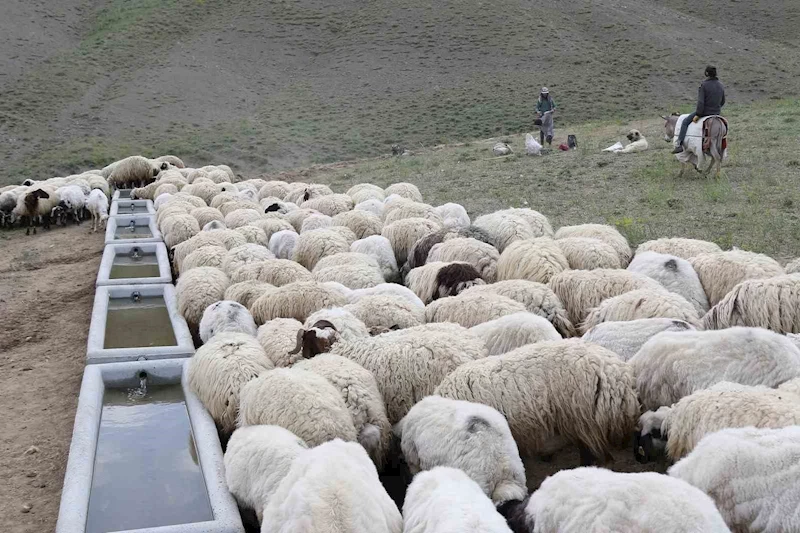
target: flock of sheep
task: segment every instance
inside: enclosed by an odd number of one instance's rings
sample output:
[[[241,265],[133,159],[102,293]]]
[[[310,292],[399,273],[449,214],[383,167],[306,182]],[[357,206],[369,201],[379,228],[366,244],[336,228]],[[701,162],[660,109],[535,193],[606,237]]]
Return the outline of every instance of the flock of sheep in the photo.
[[[253,179],[237,182],[227,166],[191,169],[170,155],[169,160],[125,159],[103,170],[113,187],[140,185],[130,196],[155,200],[157,222],[172,256],[179,310],[201,344],[189,363],[188,382],[216,422],[224,446],[227,484],[242,508],[254,511],[264,532],[328,531],[378,533],[654,531],[800,531],[800,336],[800,259],[783,266],[767,256],[691,239],[673,238],[644,242],[633,252],[624,236],[608,225],[588,224],[553,229],[545,215],[530,209],[506,209],[471,219],[461,204],[428,205],[414,184],[398,183],[385,188],[362,183],[339,195],[325,185]],[[580,451],[581,467],[556,473],[529,495],[522,458],[550,456],[572,446]],[[618,473],[598,467],[635,434],[634,456],[644,463],[664,454],[674,464],[667,473]],[[379,480],[379,473],[404,463],[413,477],[399,509]]]

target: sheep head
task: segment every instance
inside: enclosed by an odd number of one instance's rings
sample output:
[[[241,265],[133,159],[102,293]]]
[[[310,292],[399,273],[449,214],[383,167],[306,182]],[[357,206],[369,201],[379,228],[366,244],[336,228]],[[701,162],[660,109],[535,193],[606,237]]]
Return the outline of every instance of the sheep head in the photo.
[[[297,344],[290,354],[296,354],[301,352],[304,359],[312,358],[321,353],[325,353],[329,352],[332,346],[339,338],[339,334],[335,327],[330,321],[324,320],[320,320],[313,325],[308,330],[304,329],[300,329],[297,334]]]
[[[639,422],[633,436],[633,449],[635,459],[640,463],[646,463],[654,461],[660,456],[664,454],[668,438],[664,424],[665,418],[672,408],[663,406],[656,411],[649,411],[645,413],[640,417]]]

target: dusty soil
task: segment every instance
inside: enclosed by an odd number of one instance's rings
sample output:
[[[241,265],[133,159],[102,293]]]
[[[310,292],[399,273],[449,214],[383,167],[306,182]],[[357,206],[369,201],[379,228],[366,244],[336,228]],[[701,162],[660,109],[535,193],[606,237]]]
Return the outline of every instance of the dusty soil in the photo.
[[[0,480],[0,531],[7,533],[40,533],[54,530],[83,369],[96,276],[103,249],[103,234],[90,234],[90,226],[85,224],[39,231],[38,235],[26,236],[24,230],[0,231],[0,334],[0,410],[3,414],[0,424]],[[31,505],[30,512],[23,512],[23,505]]]

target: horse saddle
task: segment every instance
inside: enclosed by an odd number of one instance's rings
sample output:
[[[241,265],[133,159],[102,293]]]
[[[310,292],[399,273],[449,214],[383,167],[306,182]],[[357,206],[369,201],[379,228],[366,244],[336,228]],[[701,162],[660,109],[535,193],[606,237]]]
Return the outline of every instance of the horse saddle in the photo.
[[[724,123],[725,129],[725,133],[722,142],[722,151],[724,152],[727,148],[727,141],[728,125],[727,121],[724,117],[717,115],[704,117],[700,119],[702,122],[702,149],[704,153],[709,153],[711,144],[710,128],[711,124],[708,120],[710,118],[719,118]]]

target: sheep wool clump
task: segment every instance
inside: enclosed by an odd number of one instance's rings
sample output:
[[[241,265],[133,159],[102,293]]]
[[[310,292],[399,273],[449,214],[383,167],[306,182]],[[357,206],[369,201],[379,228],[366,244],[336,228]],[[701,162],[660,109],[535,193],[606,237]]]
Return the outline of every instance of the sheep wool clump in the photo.
[[[487,214],[480,216],[473,221],[473,225],[487,233],[501,254],[511,243],[520,240],[534,239],[539,236],[529,223],[523,216],[507,212],[494,212],[496,213]]]
[[[297,350],[298,338],[303,332],[303,323],[291,318],[276,318],[266,322],[258,328],[256,338],[275,367],[289,367],[298,361],[303,359],[303,351]]]
[[[345,193],[350,196],[354,203],[357,204],[367,200],[373,199],[382,202],[385,198],[386,195],[383,189],[373,184],[365,183],[361,183],[353,186]]]
[[[351,243],[350,250],[351,252],[367,254],[374,258],[377,262],[384,278],[388,282],[399,282],[399,271],[397,262],[391,244],[388,239],[378,234],[369,236],[355,241]]]
[[[248,280],[231,284],[226,290],[223,299],[238,302],[248,309],[255,299],[267,292],[276,289],[271,284],[257,280]]]
[[[423,202],[422,196],[416,185],[405,182],[399,182],[389,186],[384,190],[385,198],[388,198],[389,196],[394,194],[407,199],[417,202]]]
[[[221,269],[223,260],[228,251],[223,246],[204,246],[189,254],[183,261],[181,265],[183,274],[194,268],[201,267],[212,267]]]

